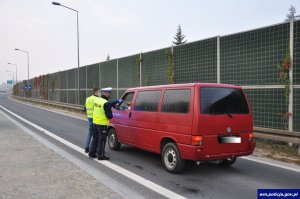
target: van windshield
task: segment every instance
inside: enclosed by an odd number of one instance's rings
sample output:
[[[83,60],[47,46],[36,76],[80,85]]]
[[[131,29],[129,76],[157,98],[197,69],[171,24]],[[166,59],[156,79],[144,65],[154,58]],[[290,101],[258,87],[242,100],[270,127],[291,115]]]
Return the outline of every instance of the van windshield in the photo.
[[[248,105],[243,92],[242,89],[225,88],[215,87],[204,87],[200,88],[200,95],[201,93],[200,101],[201,113],[204,114],[229,114],[227,115],[234,114],[248,114],[249,110]]]

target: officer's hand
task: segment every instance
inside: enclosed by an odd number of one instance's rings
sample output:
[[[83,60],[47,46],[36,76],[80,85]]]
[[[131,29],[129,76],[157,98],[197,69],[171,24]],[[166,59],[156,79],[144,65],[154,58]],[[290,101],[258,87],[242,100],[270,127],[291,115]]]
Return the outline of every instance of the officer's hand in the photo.
[[[118,99],[119,104],[120,104],[125,100],[122,99]]]

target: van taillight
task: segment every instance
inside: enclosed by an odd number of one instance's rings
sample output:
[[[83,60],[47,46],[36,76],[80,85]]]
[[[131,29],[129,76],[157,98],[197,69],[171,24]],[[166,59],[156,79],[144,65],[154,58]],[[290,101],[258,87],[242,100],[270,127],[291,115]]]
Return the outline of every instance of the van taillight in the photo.
[[[254,135],[253,133],[249,133],[249,141],[253,141]]]
[[[197,146],[204,144],[203,143],[203,137],[201,136],[192,136],[192,145]]]

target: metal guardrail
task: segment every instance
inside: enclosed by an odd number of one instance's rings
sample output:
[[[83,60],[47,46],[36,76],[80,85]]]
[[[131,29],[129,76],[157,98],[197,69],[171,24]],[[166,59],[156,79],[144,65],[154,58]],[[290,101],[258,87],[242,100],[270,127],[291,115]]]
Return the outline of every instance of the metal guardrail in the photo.
[[[84,112],[84,107],[83,105],[79,105],[66,103],[51,101],[47,100],[37,99],[22,97],[17,96],[13,95],[10,95],[14,98],[21,100],[37,103],[42,104],[58,107],[64,108],[70,110],[72,110],[78,112]]]
[[[278,141],[295,144],[298,145],[298,153],[300,156],[300,133],[295,132],[291,132],[283,130],[271,129],[256,127],[254,127],[254,137],[265,139],[269,140]],[[78,105],[59,102],[57,102],[46,100],[37,99],[22,97],[12,95],[14,98],[27,101],[32,102],[49,105],[52,106],[64,108],[78,112],[84,112],[84,106],[82,105]]]

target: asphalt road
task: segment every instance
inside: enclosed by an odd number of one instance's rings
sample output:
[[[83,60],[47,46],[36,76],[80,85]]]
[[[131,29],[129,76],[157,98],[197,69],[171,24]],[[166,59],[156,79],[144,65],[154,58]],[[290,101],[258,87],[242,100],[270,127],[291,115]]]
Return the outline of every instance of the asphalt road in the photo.
[[[111,158],[111,162],[176,193],[188,198],[220,198],[224,199],[229,198],[257,198],[257,189],[262,188],[300,188],[300,173],[244,159],[238,159],[234,165],[228,168],[222,167],[214,163],[208,163],[197,165],[193,163],[189,163],[184,173],[175,175],[166,172],[161,163],[160,156],[127,146],[122,145],[121,150],[116,152],[107,149],[107,155]],[[7,94],[0,94],[0,104],[4,107],[37,125],[83,148],[86,136],[88,122],[82,120],[66,116],[14,102],[7,98]],[[103,172],[104,171],[113,176],[130,189],[139,193],[146,197],[154,198],[161,196],[146,188],[136,184],[132,181],[128,182],[120,176],[115,174],[107,168],[95,167]],[[95,164],[93,160],[88,164]]]

